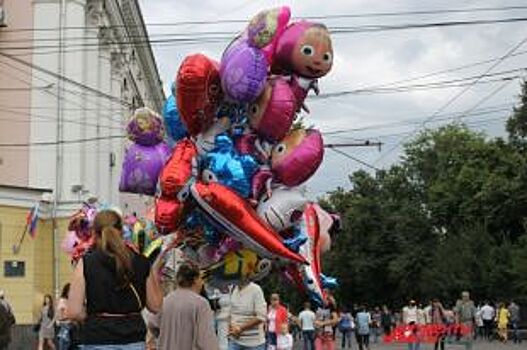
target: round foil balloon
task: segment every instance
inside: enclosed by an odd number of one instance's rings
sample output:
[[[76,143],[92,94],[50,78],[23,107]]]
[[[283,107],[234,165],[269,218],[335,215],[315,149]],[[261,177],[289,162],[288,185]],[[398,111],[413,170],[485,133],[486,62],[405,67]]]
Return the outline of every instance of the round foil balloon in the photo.
[[[273,148],[271,159],[273,173],[279,182],[291,187],[299,185],[311,177],[319,167],[322,161],[324,150],[322,137],[319,131],[314,129],[296,129],[291,132],[278,144]]]
[[[268,66],[267,61],[263,53],[260,49],[250,46],[246,40],[239,38],[232,43],[226,50],[223,55],[220,68],[221,82],[223,90],[228,97],[238,102],[245,103],[254,101],[260,95],[264,88],[268,70]]]
[[[133,144],[126,150],[123,163],[119,189],[122,192],[151,195],[155,194],[158,178],[165,162],[170,155],[170,149],[166,143],[162,142],[156,145],[147,147],[137,144]]]
[[[249,106],[249,123],[259,136],[270,141],[276,142],[284,138],[291,126],[295,117],[296,107],[295,97],[288,82],[280,78],[276,78],[267,82],[263,92],[254,103]]]
[[[157,144],[163,140],[165,131],[161,117],[156,113],[148,108],[144,107],[136,110],[127,125],[127,135],[130,140],[144,146],[149,146]]]
[[[176,82],[177,104],[184,124],[189,133],[194,136],[207,129],[212,123],[217,108],[222,95],[220,78],[217,63],[202,54],[195,54],[185,58],[179,69]]]

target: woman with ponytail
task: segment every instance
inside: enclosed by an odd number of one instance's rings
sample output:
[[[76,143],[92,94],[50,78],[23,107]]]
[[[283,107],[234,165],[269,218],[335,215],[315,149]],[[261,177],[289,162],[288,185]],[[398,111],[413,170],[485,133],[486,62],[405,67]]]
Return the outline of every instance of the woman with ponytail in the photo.
[[[140,312],[146,307],[155,314],[162,308],[163,293],[158,278],[145,257],[136,253],[127,247],[122,237],[122,220],[119,214],[111,210],[105,210],[98,213],[95,218],[92,230],[95,241],[94,247],[84,255],[77,265],[73,275],[68,303],[68,318],[83,322],[81,329],[81,349],[92,350],[106,349],[121,350],[145,350],[146,327]]]

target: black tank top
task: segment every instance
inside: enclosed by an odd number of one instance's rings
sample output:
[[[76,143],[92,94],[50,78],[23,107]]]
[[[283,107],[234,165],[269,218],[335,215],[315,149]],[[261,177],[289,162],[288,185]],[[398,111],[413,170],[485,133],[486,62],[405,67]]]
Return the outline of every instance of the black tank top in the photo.
[[[150,264],[144,256],[133,253],[132,264],[134,274],[130,285],[121,288],[117,283],[115,260],[100,250],[96,249],[89,252],[83,257],[84,271],[84,276],[86,284],[87,318],[82,327],[82,344],[126,344],[145,341],[146,329],[144,321],[140,313],[146,302],[146,282],[150,269]],[[107,314],[126,315],[118,317],[101,316],[101,314]]]

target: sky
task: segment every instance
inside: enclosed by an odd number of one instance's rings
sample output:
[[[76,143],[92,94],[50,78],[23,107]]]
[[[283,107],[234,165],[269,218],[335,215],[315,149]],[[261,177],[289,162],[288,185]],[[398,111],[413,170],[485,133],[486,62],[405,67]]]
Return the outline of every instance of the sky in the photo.
[[[374,87],[391,83],[390,87],[433,83],[496,73],[501,74],[484,79],[497,80],[489,83],[438,89],[413,89],[404,92],[347,94],[343,96],[321,99],[309,96],[306,102],[312,113],[303,115],[306,123],[320,129],[323,133],[340,132],[323,136],[326,143],[358,143],[368,140],[382,143],[382,147],[353,147],[340,150],[377,168],[386,168],[400,160],[402,145],[425,127],[432,128],[453,121],[454,117],[466,114],[463,119],[472,129],[486,132],[490,136],[505,136],[504,123],[520,91],[520,81],[525,75],[527,43],[519,45],[527,36],[527,22],[467,26],[412,29],[407,30],[333,34],[334,64],[332,71],[319,81],[321,94]],[[226,32],[223,37],[244,29],[245,23],[194,24],[173,26],[155,25],[159,23],[192,22],[209,22],[219,20],[248,20],[260,10],[286,4],[291,7],[293,17],[326,16],[319,21],[329,26],[398,25],[403,24],[527,17],[527,9],[500,11],[350,18],[330,18],[335,15],[351,15],[375,13],[483,8],[527,5],[522,1],[494,1],[468,0],[464,1],[380,0],[329,0],[325,1],[303,0],[276,1],[272,0],[139,0],[151,39],[173,37],[177,35],[197,37],[199,32]],[[348,175],[358,170],[374,171],[371,168],[328,149],[318,171],[306,184],[311,196],[316,197],[340,187],[348,189],[352,186]],[[200,52],[218,61],[229,40],[220,42],[176,43],[154,45],[153,49],[162,79],[166,88],[170,85],[182,60],[187,55]],[[398,81],[501,57],[503,59],[420,79],[394,84]],[[515,47],[514,55],[504,56]],[[511,80],[500,80],[505,77],[516,77]]]

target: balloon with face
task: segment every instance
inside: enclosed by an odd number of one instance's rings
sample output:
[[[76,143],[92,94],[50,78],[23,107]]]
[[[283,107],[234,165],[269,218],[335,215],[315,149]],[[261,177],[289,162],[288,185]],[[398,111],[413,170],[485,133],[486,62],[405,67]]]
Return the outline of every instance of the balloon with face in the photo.
[[[280,232],[291,227],[299,220],[302,215],[304,208],[307,203],[307,199],[297,188],[290,188],[282,187],[273,190],[271,197],[264,196],[257,207],[257,211],[260,217],[274,229],[279,232]]]
[[[296,100],[290,85],[285,79],[279,78],[275,78],[268,81],[262,93],[254,103],[249,106],[249,124],[256,133],[265,140],[276,142],[282,139],[288,132],[294,120],[296,109]]]
[[[292,131],[278,144],[274,148],[272,152],[271,161],[272,171],[277,181],[289,187],[298,186],[312,176],[321,164],[324,152],[322,137],[319,131],[315,129],[297,129]]]
[[[329,32],[325,26],[321,24],[303,21],[290,24],[279,39],[277,45],[274,64],[272,68],[273,72],[295,74],[305,78],[314,79],[320,78],[324,76],[331,70],[333,62],[333,51],[331,38]]]
[[[208,128],[213,121],[216,109],[222,96],[220,76],[217,63],[202,54],[194,54],[186,57],[179,69],[176,82],[177,104],[183,122],[186,128],[191,135],[196,135]]]
[[[136,110],[127,125],[127,135],[130,140],[144,146],[149,146],[157,144],[163,140],[165,131],[161,117],[156,113],[148,108],[144,107]]]

